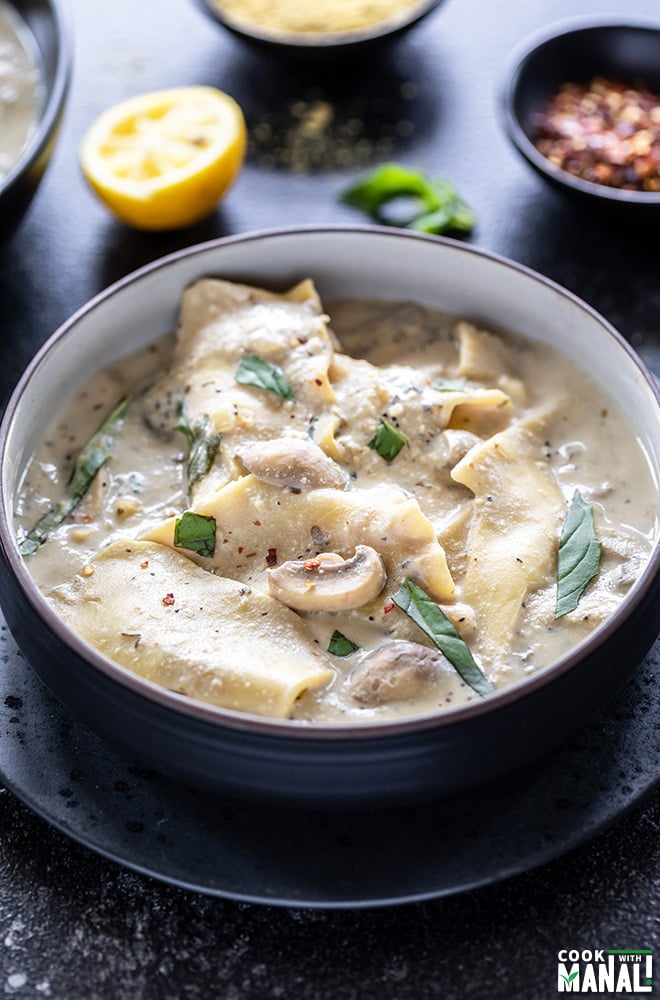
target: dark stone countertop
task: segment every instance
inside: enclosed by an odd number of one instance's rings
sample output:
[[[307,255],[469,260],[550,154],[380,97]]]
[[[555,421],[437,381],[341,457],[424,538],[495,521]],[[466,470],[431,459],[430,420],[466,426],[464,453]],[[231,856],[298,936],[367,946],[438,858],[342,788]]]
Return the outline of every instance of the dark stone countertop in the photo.
[[[18,234],[0,253],[0,383],[3,399],[36,349],[65,317],[111,281],[168,251],[215,236],[286,224],[362,221],[336,201],[337,193],[354,172],[334,170],[303,177],[267,165],[259,148],[216,215],[188,231],[163,235],[136,234],[113,220],[88,192],[79,174],[76,150],[86,126],[102,108],[139,91],[204,82],[229,91],[242,103],[250,124],[285,119],[294,101],[328,100],[334,106],[338,129],[352,117],[366,122],[365,161],[377,150],[453,178],[480,216],[473,242],[531,265],[581,295],[610,319],[656,370],[660,372],[660,300],[658,243],[651,234],[622,229],[552,191],[519,160],[497,126],[494,84],[504,56],[527,33],[568,15],[621,12],[617,0],[582,0],[578,12],[572,0],[507,0],[507,4],[454,0],[393,46],[354,66],[284,65],[251,50],[207,20],[191,0],[117,0],[111,5],[71,0],[76,39],[75,71],[64,127],[48,174]],[[556,951],[562,947],[653,947],[660,942],[660,804],[657,794],[599,838],[538,870],[463,896],[396,909],[330,913],[274,909],[211,899],[155,882],[95,856],[49,827],[4,790],[0,796],[0,991],[21,998],[253,998],[356,1000],[418,1000],[425,997],[542,1000],[556,995]],[[641,17],[657,14],[657,0],[636,0],[625,9]],[[391,152],[376,142],[394,130]]]

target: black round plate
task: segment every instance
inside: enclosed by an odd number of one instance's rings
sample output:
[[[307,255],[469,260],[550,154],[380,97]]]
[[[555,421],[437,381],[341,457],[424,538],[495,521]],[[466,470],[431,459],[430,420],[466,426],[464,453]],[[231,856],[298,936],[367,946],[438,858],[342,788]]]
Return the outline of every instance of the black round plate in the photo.
[[[58,829],[102,855],[157,878],[209,894],[260,903],[330,908],[386,905],[448,895],[500,880],[549,861],[598,833],[651,791],[659,781],[660,640],[620,696],[580,735],[544,759],[490,785],[432,803],[364,812],[287,809],[234,802],[191,789],[119,754],[70,717],[41,684],[16,647],[6,627],[2,626],[0,688],[0,777],[19,798]]]

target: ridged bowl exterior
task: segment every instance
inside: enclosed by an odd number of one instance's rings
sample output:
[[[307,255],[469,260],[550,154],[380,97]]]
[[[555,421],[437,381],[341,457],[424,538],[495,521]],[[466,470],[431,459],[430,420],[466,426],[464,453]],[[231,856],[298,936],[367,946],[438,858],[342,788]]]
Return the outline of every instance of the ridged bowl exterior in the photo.
[[[6,176],[0,180],[0,242],[10,237],[24,216],[41,181],[54,149],[67,97],[72,61],[72,41],[67,11],[62,0],[23,0],[13,5],[34,36],[44,68],[46,91],[45,105],[37,132]]]

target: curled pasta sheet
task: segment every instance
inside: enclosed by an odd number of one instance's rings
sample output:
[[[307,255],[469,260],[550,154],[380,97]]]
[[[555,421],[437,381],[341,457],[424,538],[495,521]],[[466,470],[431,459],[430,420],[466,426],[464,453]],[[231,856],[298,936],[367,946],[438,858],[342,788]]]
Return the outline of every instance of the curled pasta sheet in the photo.
[[[484,659],[499,666],[504,651],[510,648],[526,596],[553,577],[560,528],[565,510],[563,497],[551,472],[540,458],[539,443],[533,430],[521,422],[474,446],[453,469],[451,477],[474,493],[474,512],[467,539],[467,563],[461,585],[463,598],[477,613],[479,648]]]
[[[438,542],[433,524],[422,512],[417,501],[398,488],[386,486],[355,490],[321,489],[296,494],[262,482],[251,474],[228,484],[195,508],[197,513],[214,517],[217,525],[216,548],[213,558],[199,558],[202,564],[220,575],[226,575],[267,590],[267,558],[270,550],[275,550],[270,563],[313,558],[320,551],[335,552],[345,558],[352,556],[357,545],[371,545],[382,556],[387,574],[387,592],[396,590],[404,575],[414,579],[437,600],[451,600],[455,589],[443,550]],[[148,539],[173,546],[175,518],[170,518],[148,534]]]
[[[426,371],[401,365],[380,368],[364,360],[358,360],[339,354],[334,357],[330,370],[330,377],[337,402],[328,410],[335,418],[320,418],[313,428],[314,439],[327,454],[356,473],[359,482],[365,480],[395,483],[419,498],[426,514],[432,519],[445,517],[455,509],[459,491],[449,475],[447,430],[484,435],[493,434],[509,424],[515,415],[515,409],[508,395],[500,389],[471,386],[441,392]],[[379,415],[400,429],[408,442],[390,468],[369,444],[378,424]]]
[[[235,461],[236,445],[281,436],[307,438],[311,417],[327,413],[335,398],[327,375],[334,352],[334,342],[313,283],[307,279],[283,294],[207,277],[187,288],[183,295],[171,369],[149,391],[151,407],[160,414],[170,408],[173,397],[181,400],[189,425],[201,419],[222,435],[223,444],[206,479],[196,484],[193,492],[210,493],[242,473]],[[235,381],[242,359],[252,356],[284,373],[292,398]]]
[[[478,380],[492,380],[494,376],[510,374],[514,367],[505,346],[500,338],[488,331],[479,329],[469,322],[461,321],[456,325],[456,333],[459,344],[459,356],[457,373],[462,376]]]
[[[233,581],[207,572],[168,547],[145,541],[118,540],[94,557],[94,574],[88,577],[80,576],[54,590],[49,597],[59,615],[97,649],[136,674],[189,697],[230,709],[283,718],[289,716],[293,705],[303,692],[326,684],[335,676],[327,659],[305,630],[299,618],[276,600]],[[267,662],[262,653],[268,649]]]
[[[297,401],[308,407],[323,406],[335,400],[328,379],[328,370],[333,354],[333,345],[313,282],[306,280],[283,295],[216,279],[203,279],[187,289],[183,296],[173,367],[180,381],[185,383],[186,405],[192,414],[208,414],[223,434],[237,429],[275,432],[272,425],[288,423],[294,403],[252,387],[236,385],[235,371],[244,355],[253,355],[284,370]]]

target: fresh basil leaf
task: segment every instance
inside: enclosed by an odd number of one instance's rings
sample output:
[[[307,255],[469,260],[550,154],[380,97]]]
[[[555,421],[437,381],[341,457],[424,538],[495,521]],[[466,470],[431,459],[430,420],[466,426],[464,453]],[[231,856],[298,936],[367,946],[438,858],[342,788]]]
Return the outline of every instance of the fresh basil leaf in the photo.
[[[67,488],[67,492],[71,497],[81,499],[86,493],[99,470],[108,460],[111,456],[117,436],[124,426],[127,411],[130,401],[128,397],[124,397],[104,420],[97,431],[83,447],[77,456]]]
[[[457,630],[438,605],[419,587],[406,578],[392,600],[425,633],[452,664],[464,681],[481,696],[493,693],[495,689],[491,682],[485,677],[476,663],[466,643],[461,639]]]
[[[424,205],[429,193],[428,182],[422,173],[398,163],[386,163],[377,167],[368,174],[359,179],[342,192],[341,201],[358,209],[375,218],[381,205],[396,198],[411,196],[418,197]]]
[[[282,369],[263,360],[256,355],[245,355],[241,360],[235,375],[236,382],[273,392],[286,399],[294,399],[294,393],[286,376]]]
[[[183,548],[203,556],[210,557],[214,555],[216,543],[216,520],[212,517],[188,511],[175,521],[174,538],[174,547]]]
[[[18,546],[20,552],[24,557],[32,554],[39,548],[39,543],[25,534],[19,541]]]
[[[330,653],[342,657],[348,656],[359,649],[360,647],[349,639],[339,631],[335,630],[330,638],[327,650]]]
[[[179,410],[179,419],[175,429],[183,434],[188,442],[188,450],[187,473],[190,490],[201,479],[208,474],[218,451],[221,439],[221,435],[217,432],[210,418],[205,414],[199,417],[191,424],[181,403]]]
[[[405,445],[409,445],[409,441],[406,435],[383,418],[380,418],[380,424],[373,437],[368,443],[368,446],[379,453],[378,454],[388,462],[392,462],[397,456]]]
[[[474,213],[460,197],[452,183],[443,178],[429,178],[421,172],[397,163],[387,163],[381,165],[355,182],[342,193],[341,198],[344,202],[362,211],[383,224],[413,229],[420,232],[436,234],[451,231],[461,234],[469,234],[474,227],[476,219]]]
[[[441,392],[446,392],[465,391],[465,384],[463,380],[442,380],[444,381],[434,383],[433,388]]]
[[[407,227],[416,231],[429,234],[439,234],[448,230],[453,216],[454,198],[444,205],[430,212],[425,212],[418,215],[409,223]]]
[[[208,474],[218,449],[220,441],[220,435],[214,431],[211,421],[205,417],[202,423],[195,423],[196,436],[189,452],[187,470],[189,481],[191,487]]]
[[[67,496],[44,515],[30,531],[19,539],[19,549],[24,556],[33,554],[47,539],[52,531],[66,519],[84,498],[97,474],[106,462],[111,458],[117,438],[124,426],[130,399],[124,396],[101,424],[95,433],[82,448],[76,458],[66,489]]]
[[[593,514],[593,508],[587,504],[579,491],[575,490],[562,530],[559,544],[557,574],[557,604],[555,614],[555,620],[575,609],[587,585],[599,572],[601,545],[595,534]]]
[[[474,212],[464,200],[458,197],[454,206],[452,217],[448,225],[447,229],[452,231],[470,234],[474,228],[476,221],[476,215]]]

